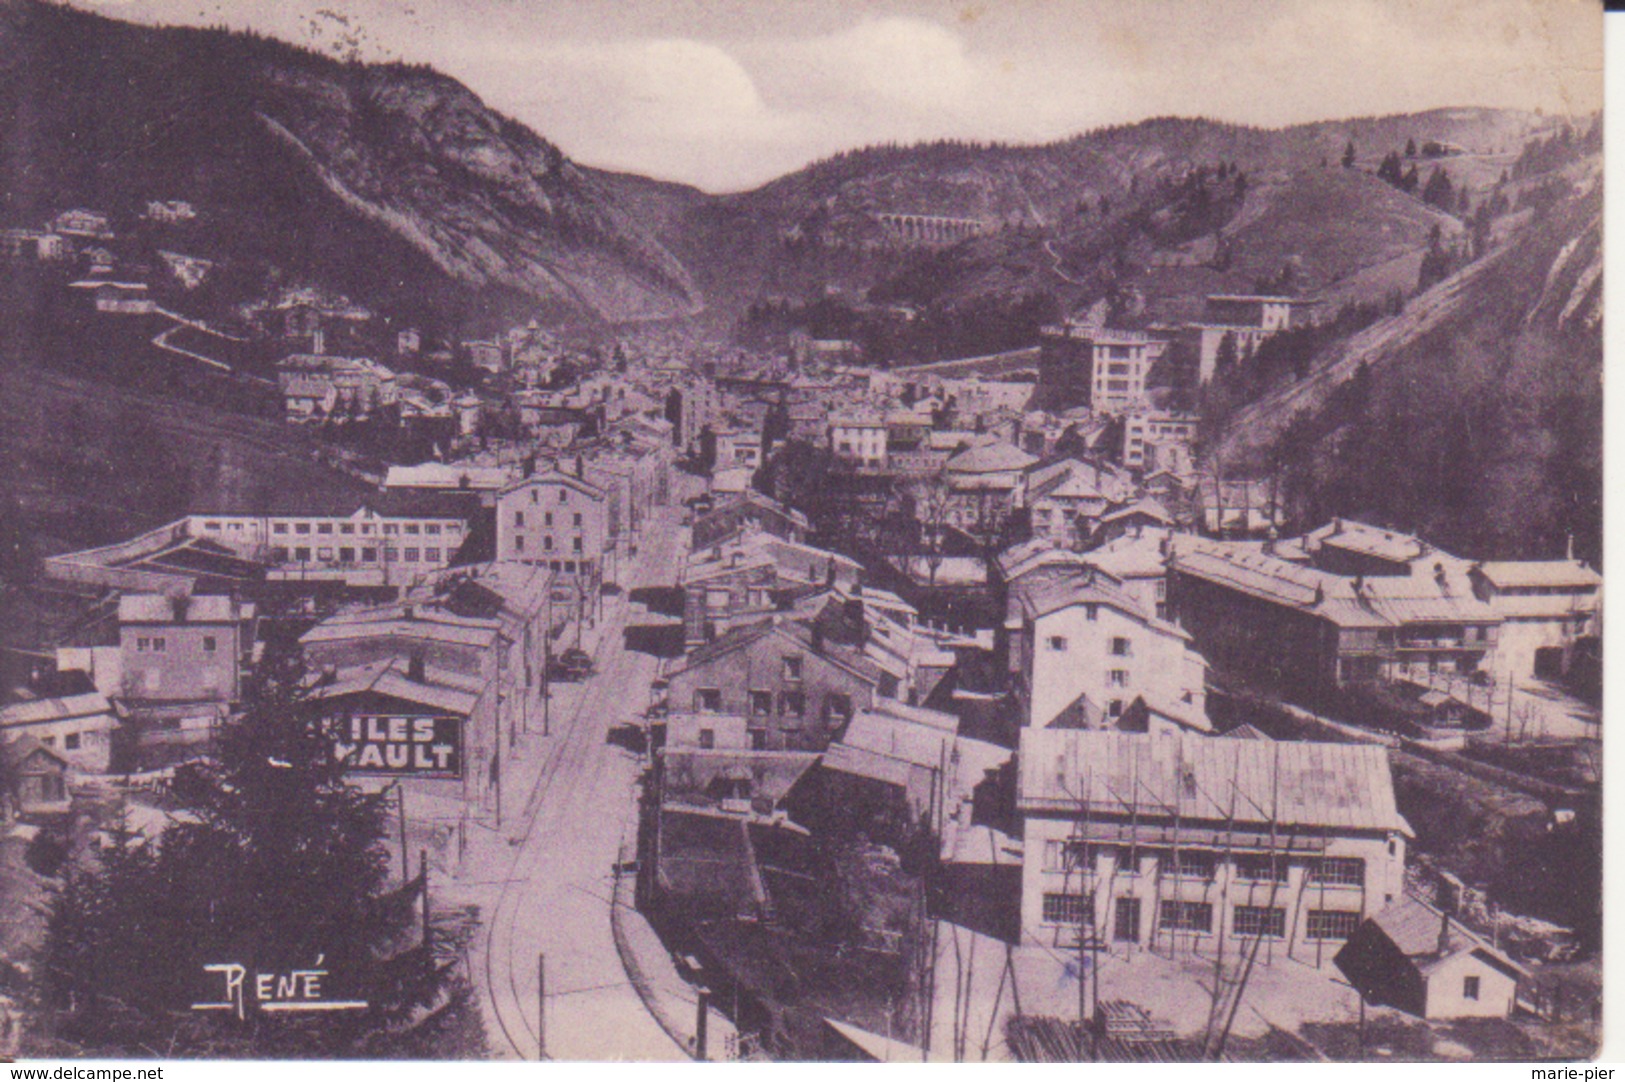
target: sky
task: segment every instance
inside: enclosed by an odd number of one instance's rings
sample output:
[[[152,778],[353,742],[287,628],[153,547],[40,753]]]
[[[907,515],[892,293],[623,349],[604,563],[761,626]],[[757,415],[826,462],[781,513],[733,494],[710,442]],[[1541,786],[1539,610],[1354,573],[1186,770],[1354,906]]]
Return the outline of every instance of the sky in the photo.
[[[1202,116],[1264,126],[1470,105],[1520,108],[1583,116],[1602,105],[1602,18],[1597,0],[961,0],[342,0],[73,0],[75,6],[138,22],[247,27],[323,51],[427,63],[467,84],[490,106],[527,124],[580,162],[728,191],[750,188],[839,150],[880,142],[957,138],[1039,143],[1109,124],[1162,115]]]

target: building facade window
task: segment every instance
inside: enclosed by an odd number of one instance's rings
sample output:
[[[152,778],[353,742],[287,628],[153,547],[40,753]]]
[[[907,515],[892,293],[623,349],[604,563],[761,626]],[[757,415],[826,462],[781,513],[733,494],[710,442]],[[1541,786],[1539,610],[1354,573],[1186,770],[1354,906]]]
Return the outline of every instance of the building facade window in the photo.
[[[202,650],[207,653],[214,653],[217,649],[217,638],[212,635],[207,635],[202,637]]]
[[[1044,893],[1042,900],[1042,921],[1047,924],[1070,925],[1078,925],[1084,922],[1086,913],[1090,908],[1088,895],[1074,893]]]
[[[1067,648],[1067,641],[1066,637],[1058,635],[1053,635],[1048,637],[1048,647],[1051,651],[1060,652],[1064,652]]]
[[[1166,860],[1169,876],[1210,881],[1214,878],[1215,864],[1214,856],[1210,853],[1198,851],[1183,850],[1176,853],[1170,853]]]
[[[1480,977],[1475,975],[1464,977],[1463,990],[1463,998],[1467,1000],[1476,1001],[1480,998]]]
[[[1352,936],[1359,924],[1361,918],[1359,912],[1334,910],[1308,910],[1306,917],[1306,937],[1311,940],[1345,940]]]
[[[1113,637],[1111,640],[1111,655],[1116,656],[1124,657],[1132,656],[1132,645],[1130,640],[1125,637]]]
[[[1365,878],[1365,863],[1363,859],[1355,858],[1335,858],[1327,857],[1311,862],[1308,870],[1310,882],[1341,886],[1363,886]]]
[[[1211,903],[1168,900],[1164,900],[1161,904],[1159,916],[1159,927],[1167,931],[1181,931],[1209,934],[1212,929],[1212,907]]]
[[[1261,882],[1273,881],[1283,883],[1287,882],[1289,866],[1286,860],[1265,854],[1243,854],[1235,857],[1235,872],[1238,879],[1246,881]]]
[[[750,711],[752,716],[763,717],[771,715],[773,702],[773,693],[769,690],[760,690],[754,689],[749,692],[750,702]]]
[[[1282,938],[1285,934],[1285,909],[1276,907],[1237,906],[1233,912],[1233,930],[1236,935],[1243,936],[1273,938]]]
[[[706,713],[715,713],[720,712],[722,705],[722,699],[721,690],[716,688],[698,688],[694,694],[694,707],[697,712]]]

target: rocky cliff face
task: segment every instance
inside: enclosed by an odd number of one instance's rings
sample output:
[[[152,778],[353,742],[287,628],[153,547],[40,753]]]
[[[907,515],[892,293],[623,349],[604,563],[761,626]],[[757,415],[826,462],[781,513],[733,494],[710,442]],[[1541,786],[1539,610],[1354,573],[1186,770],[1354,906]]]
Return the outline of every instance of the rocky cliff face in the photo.
[[[263,258],[283,271],[356,285],[367,273],[357,250],[368,250],[373,277],[394,277],[397,287],[475,293],[491,289],[615,323],[689,315],[701,305],[689,275],[599,174],[576,166],[556,146],[486,107],[467,87],[423,67],[345,65],[269,40],[221,32],[137,27],[29,0],[0,5],[0,180],[5,216],[22,225],[75,201],[116,211],[156,198],[190,199],[210,213],[216,238],[237,258]]]

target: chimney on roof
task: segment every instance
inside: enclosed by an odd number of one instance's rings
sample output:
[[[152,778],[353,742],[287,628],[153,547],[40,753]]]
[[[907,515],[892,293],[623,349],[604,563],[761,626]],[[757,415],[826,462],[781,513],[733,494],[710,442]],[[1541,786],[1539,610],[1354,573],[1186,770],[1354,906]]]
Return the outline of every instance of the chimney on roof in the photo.
[[[575,458],[575,474],[578,479],[584,479],[584,459],[582,455],[578,454]]]
[[[1571,562],[1575,560],[1574,553],[1574,538],[1572,532],[1566,534],[1566,559]]]
[[[415,620],[415,606],[410,604],[403,606],[403,617],[407,620]]]
[[[530,453],[523,458],[521,464],[522,477],[528,478],[534,475],[537,462],[535,453]]]
[[[185,593],[169,597],[174,623],[185,623],[187,618],[189,603],[189,598]]]
[[[426,671],[424,657],[420,654],[414,653],[408,658],[407,671],[407,679],[417,683],[426,683]]]
[[[1441,912],[1441,918],[1438,936],[1436,953],[1441,957],[1446,955],[1449,951],[1450,916],[1446,912]]]

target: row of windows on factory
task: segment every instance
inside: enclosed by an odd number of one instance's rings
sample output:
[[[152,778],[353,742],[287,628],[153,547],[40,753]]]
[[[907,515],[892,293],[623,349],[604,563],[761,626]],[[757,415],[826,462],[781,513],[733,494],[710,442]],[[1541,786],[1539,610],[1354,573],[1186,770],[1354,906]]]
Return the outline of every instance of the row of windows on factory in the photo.
[[[306,563],[316,562],[346,565],[379,563],[380,549],[375,547],[318,547],[298,546],[291,548],[281,546],[272,548],[272,562],[280,564],[291,562]],[[403,547],[386,546],[383,550],[383,562],[427,563],[438,564],[442,557],[442,550],[437,547]]]
[[[1158,860],[1161,873],[1170,877],[1213,881],[1222,863],[1217,852],[1198,849],[1177,850],[1119,846],[1087,846],[1078,842],[1052,839],[1046,842],[1044,867],[1048,871],[1072,872],[1094,868],[1096,855],[1110,855],[1115,858],[1117,875],[1141,875],[1150,860]],[[1365,882],[1365,862],[1362,858],[1320,857],[1301,862],[1308,882],[1320,885],[1362,887]],[[1233,876],[1240,881],[1286,883],[1292,860],[1284,856],[1265,854],[1237,854],[1232,858]]]
[[[1163,899],[1158,908],[1158,930],[1166,932],[1210,934],[1214,931],[1214,908],[1213,903]],[[1287,931],[1286,909],[1273,906],[1235,906],[1232,910],[1231,932],[1239,937],[1285,939]],[[1042,899],[1041,921],[1050,925],[1079,926],[1093,919],[1094,895],[1070,893],[1045,893]],[[1354,933],[1362,918],[1358,911],[1329,909],[1310,909],[1305,912],[1304,934],[1307,940],[1346,940]],[[1120,942],[1140,942],[1142,899],[1129,897],[1116,898],[1113,916],[1113,938]]]
[[[408,536],[452,534],[458,532],[458,524],[450,522],[387,522],[382,524],[312,520],[308,521],[277,521],[270,524],[273,535],[355,535],[370,536],[380,531],[385,536],[404,535]],[[221,521],[209,520],[204,523],[205,530],[218,531],[224,529]],[[244,523],[234,521],[226,524],[232,530],[241,530]]]

